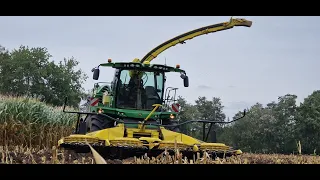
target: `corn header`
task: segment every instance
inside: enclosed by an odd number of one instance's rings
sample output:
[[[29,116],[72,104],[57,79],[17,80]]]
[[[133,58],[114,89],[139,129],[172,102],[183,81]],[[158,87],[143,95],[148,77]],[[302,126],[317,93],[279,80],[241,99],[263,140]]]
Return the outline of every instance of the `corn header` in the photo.
[[[179,127],[184,124],[191,123],[202,123],[206,124],[223,123],[230,123],[242,118],[245,116],[245,110],[243,116],[230,122],[225,122],[205,120],[192,120],[180,123],[176,120],[178,115],[179,105],[175,103],[175,94],[172,99],[169,92],[174,91],[174,95],[177,88],[169,87],[165,88],[166,76],[167,73],[179,73],[185,87],[189,87],[189,80],[186,71],[180,68],[180,64],[174,67],[160,64],[151,64],[150,62],[167,49],[185,41],[201,35],[229,29],[238,26],[251,27],[252,22],[244,19],[235,19],[231,18],[230,21],[204,27],[182,34],[159,45],[144,56],[141,60],[137,58],[130,62],[113,62],[109,58],[107,63],[103,63],[92,69],[94,80],[99,80],[100,67],[107,67],[116,69],[111,83],[95,83],[92,95],[88,100],[87,111],[77,112],[62,111],[69,113],[78,113],[78,120],[74,133],[69,136],[61,138],[58,143],[58,147],[73,150],[79,153],[88,153],[90,150],[86,143],[88,143],[98,151],[103,157],[111,159],[121,159],[148,154],[150,156],[157,156],[165,150],[172,154],[176,148],[185,156],[192,157],[195,152],[201,154],[205,151],[214,156],[229,156],[241,154],[241,150],[234,149],[222,143],[206,143],[209,131],[205,137],[205,128],[202,140],[197,139],[180,132]]]

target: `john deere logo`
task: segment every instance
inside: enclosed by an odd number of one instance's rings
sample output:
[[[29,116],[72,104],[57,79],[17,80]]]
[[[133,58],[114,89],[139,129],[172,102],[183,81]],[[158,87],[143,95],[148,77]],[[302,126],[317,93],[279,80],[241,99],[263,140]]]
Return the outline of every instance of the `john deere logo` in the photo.
[[[139,116],[142,116],[142,113],[139,113]]]

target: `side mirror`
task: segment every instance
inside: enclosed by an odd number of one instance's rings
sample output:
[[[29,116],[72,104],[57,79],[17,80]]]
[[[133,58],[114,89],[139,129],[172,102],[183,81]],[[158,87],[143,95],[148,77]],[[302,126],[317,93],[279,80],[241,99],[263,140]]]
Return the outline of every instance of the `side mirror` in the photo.
[[[189,81],[188,76],[185,76],[183,80],[184,86],[185,87],[189,87]]]
[[[93,70],[93,78],[94,80],[98,80],[99,78],[100,70],[97,68]]]

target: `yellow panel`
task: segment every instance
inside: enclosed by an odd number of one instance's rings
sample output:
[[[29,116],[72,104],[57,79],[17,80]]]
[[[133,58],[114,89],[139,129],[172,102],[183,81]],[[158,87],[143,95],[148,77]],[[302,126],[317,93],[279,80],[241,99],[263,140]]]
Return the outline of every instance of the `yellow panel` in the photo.
[[[87,134],[88,136],[95,137],[102,140],[114,140],[115,138],[124,137],[124,128],[123,124],[119,124],[117,127],[105,129],[98,131],[92,132]]]
[[[174,132],[166,129],[162,127],[161,126],[161,131],[164,137],[164,140],[167,141],[175,142],[175,140],[178,142],[183,142],[184,144],[191,145],[198,144],[202,143],[200,141],[196,139],[181,133]]]

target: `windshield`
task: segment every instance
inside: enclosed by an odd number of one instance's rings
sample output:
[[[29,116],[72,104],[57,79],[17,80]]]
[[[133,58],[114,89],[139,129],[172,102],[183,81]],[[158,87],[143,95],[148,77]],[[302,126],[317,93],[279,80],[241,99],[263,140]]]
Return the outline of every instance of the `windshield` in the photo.
[[[137,109],[144,110],[151,110],[155,107],[151,106],[154,104],[162,104],[163,82],[163,73],[159,72],[149,72],[147,71],[141,72],[130,70],[122,70],[120,73],[120,77],[118,82],[117,97],[117,102],[116,106],[119,108]]]

